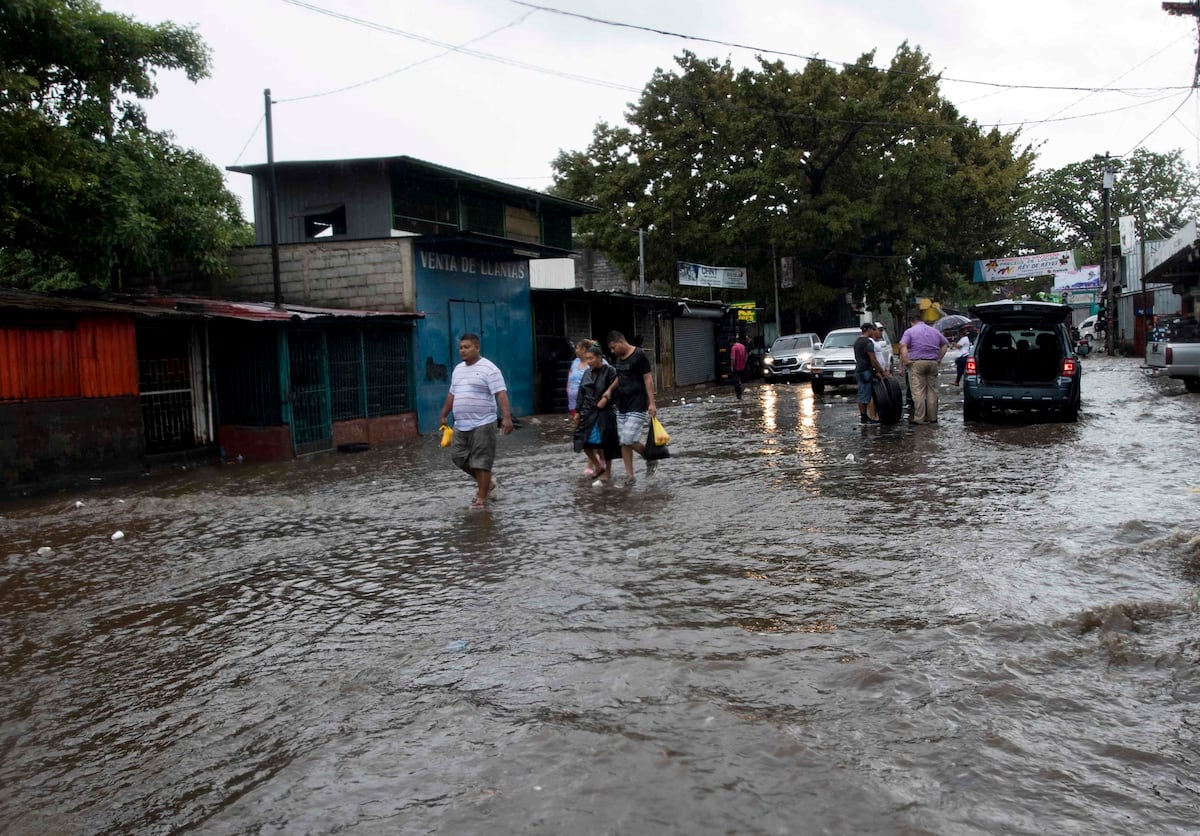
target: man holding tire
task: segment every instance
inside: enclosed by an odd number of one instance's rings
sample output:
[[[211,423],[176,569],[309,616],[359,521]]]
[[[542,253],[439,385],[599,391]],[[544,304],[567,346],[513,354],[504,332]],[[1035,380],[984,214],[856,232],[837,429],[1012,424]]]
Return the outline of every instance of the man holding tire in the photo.
[[[860,424],[878,424],[879,420],[868,415],[868,407],[872,401],[875,377],[886,378],[890,372],[881,365],[875,351],[875,340],[882,338],[882,328],[875,323],[868,322],[861,325],[861,335],[855,342],[853,348],[855,360],[855,377],[857,385],[857,400],[860,416]]]

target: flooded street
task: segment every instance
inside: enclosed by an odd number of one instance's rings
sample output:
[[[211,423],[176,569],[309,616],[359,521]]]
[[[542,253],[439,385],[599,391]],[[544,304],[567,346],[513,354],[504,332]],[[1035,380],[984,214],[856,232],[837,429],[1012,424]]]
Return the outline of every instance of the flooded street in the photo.
[[[1090,357],[1084,363],[1082,416],[1077,424],[962,424],[960,398],[943,370],[940,426],[860,427],[851,390],[813,398],[809,385],[750,386],[740,406],[726,388],[683,393],[689,402],[662,404],[674,457],[631,487],[590,487],[561,416],[531,421],[499,443],[497,500],[487,512],[468,510],[474,488],[433,439],[280,465],[230,464],[0,505],[3,755],[0,759],[0,831],[7,833],[695,834],[1195,832],[1200,816],[1200,447],[1200,399],[1177,382],[1143,377],[1138,360]]]

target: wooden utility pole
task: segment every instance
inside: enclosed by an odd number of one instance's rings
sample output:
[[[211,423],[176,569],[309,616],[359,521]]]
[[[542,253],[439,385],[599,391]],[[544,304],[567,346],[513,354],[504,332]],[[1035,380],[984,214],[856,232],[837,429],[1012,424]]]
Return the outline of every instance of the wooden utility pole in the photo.
[[[1171,15],[1180,16],[1191,16],[1197,18],[1197,31],[1200,36],[1200,0],[1193,0],[1189,2],[1162,2],[1162,9]],[[1200,87],[1200,52],[1197,52],[1197,62],[1194,74],[1193,87]]]

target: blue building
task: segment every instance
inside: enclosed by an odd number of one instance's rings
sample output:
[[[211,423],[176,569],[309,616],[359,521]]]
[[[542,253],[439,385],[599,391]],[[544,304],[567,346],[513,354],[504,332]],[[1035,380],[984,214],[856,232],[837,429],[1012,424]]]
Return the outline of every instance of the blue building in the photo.
[[[467,331],[480,334],[483,353],[504,372],[515,415],[534,412],[534,327],[529,281],[531,259],[568,257],[571,253],[572,219],[593,210],[588,206],[409,157],[399,156],[325,161],[276,162],[274,169],[278,232],[281,294],[286,303],[416,313],[408,376],[420,433],[434,431],[457,354],[458,337]],[[270,246],[271,167],[261,164],[229,168],[253,177],[256,246],[238,251],[230,258],[238,278],[220,293],[231,298],[270,300],[274,291]]]

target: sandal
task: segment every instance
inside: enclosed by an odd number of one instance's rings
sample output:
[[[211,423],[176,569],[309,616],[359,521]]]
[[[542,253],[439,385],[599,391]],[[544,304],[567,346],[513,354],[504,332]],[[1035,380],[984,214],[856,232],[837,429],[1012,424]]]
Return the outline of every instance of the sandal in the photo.
[[[590,478],[596,476],[597,474],[592,467],[588,466],[590,467],[585,468],[583,472],[583,476]]]
[[[473,501],[469,507],[473,510],[481,510],[485,508],[485,502],[477,496]]]

